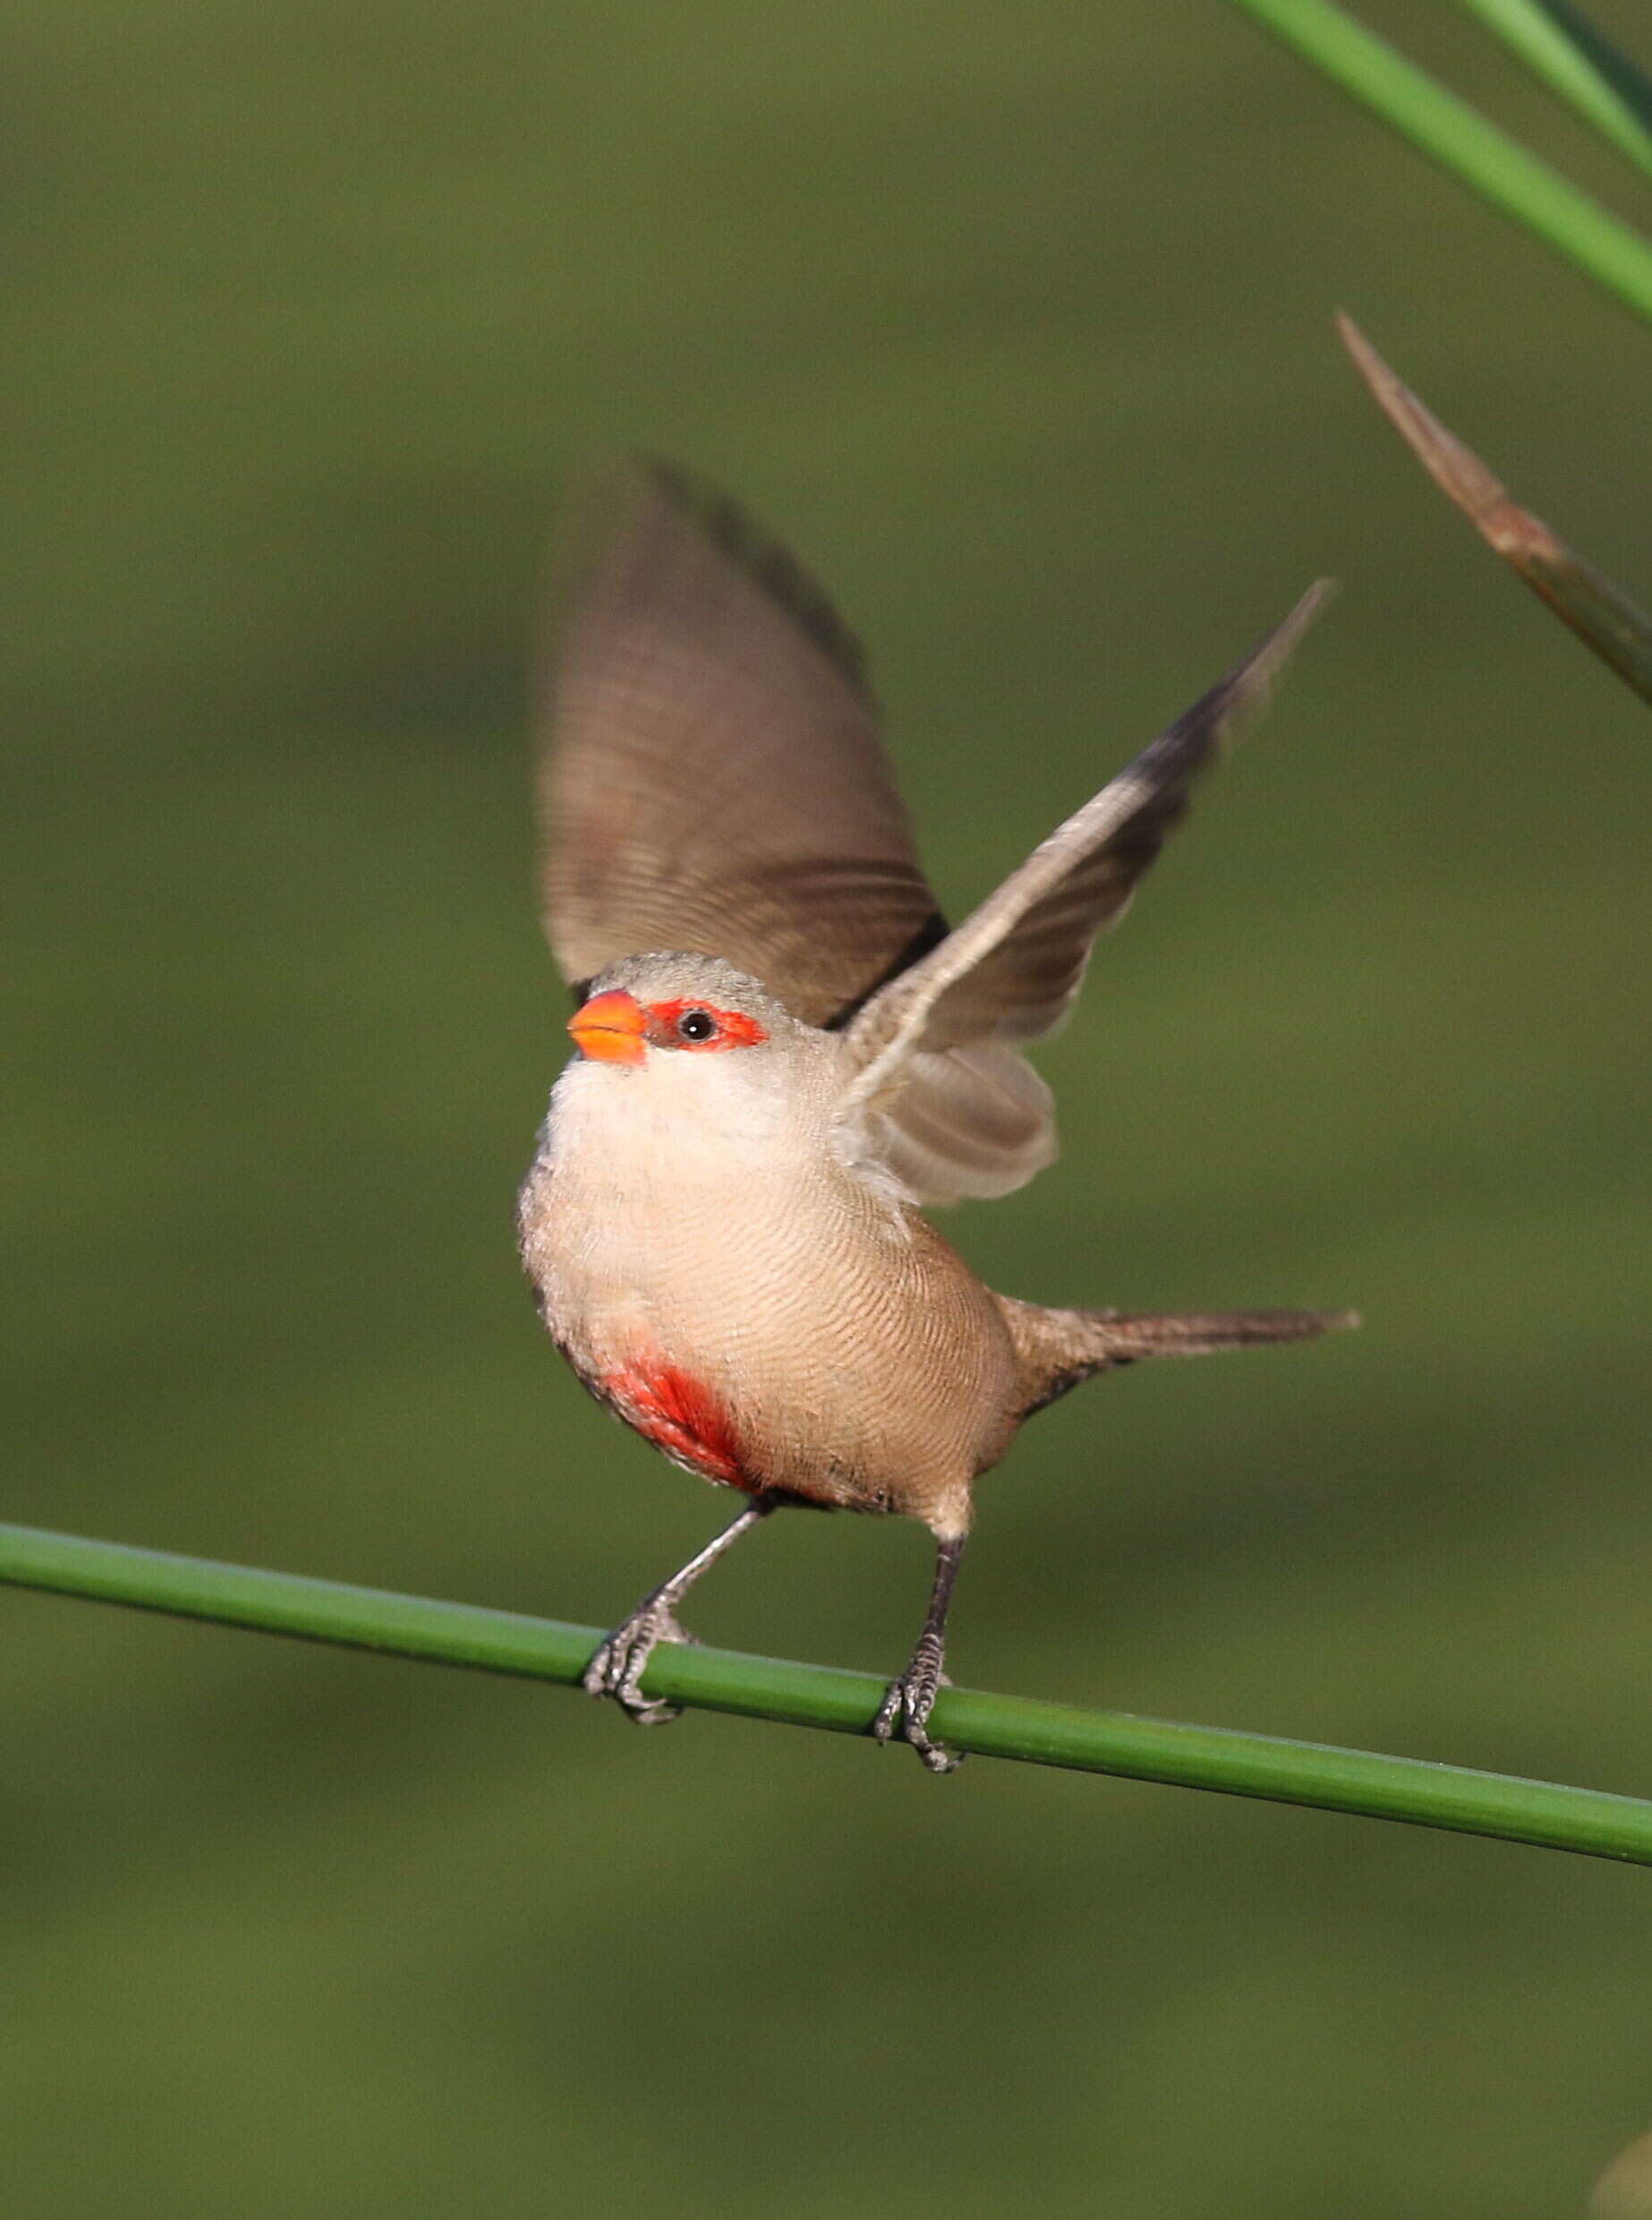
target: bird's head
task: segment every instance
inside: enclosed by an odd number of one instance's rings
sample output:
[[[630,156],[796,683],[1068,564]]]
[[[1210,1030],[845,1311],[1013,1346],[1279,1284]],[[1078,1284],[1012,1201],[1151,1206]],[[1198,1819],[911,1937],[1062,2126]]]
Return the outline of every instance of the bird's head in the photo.
[[[549,1133],[560,1158],[650,1167],[668,1183],[710,1166],[737,1185],[774,1161],[775,1147],[787,1163],[827,1144],[839,1087],[839,1037],[800,1020],[760,983],[722,960],[681,952],[632,956],[607,967],[579,989],[580,1003],[567,1025],[576,1050],[553,1089]]]
[[[783,1046],[805,1029],[758,983],[719,959],[680,953],[638,956],[610,966],[583,986],[582,1003],[567,1024],[582,1060],[635,1070],[664,1059],[749,1057],[755,1052]]]

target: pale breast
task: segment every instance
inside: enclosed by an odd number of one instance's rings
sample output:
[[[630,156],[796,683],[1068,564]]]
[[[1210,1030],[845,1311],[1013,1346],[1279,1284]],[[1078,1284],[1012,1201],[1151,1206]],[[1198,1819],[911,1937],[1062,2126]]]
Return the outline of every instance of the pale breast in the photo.
[[[1015,1362],[1001,1316],[986,1290],[930,1225],[834,1160],[804,1105],[744,1104],[725,1096],[726,1116],[685,1124],[681,1103],[625,1082],[599,1089],[577,1065],[559,1081],[543,1144],[522,1194],[523,1252],[553,1331],[583,1378],[670,1456],[711,1477],[836,1504],[927,1516],[998,1456],[1014,1427]]]

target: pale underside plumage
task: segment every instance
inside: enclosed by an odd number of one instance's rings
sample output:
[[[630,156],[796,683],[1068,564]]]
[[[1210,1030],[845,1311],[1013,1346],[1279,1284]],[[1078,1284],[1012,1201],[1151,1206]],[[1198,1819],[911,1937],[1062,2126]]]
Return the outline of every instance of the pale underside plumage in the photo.
[[[548,937],[569,980],[582,982],[621,957],[670,949],[722,957],[764,984],[807,1024],[843,1029],[856,1080],[845,1115],[872,1114],[866,1139],[908,1193],[931,1203],[1001,1194],[1021,1185],[1057,1153],[1049,1092],[1013,1046],[1050,1031],[1076,996],[1095,935],[1117,918],[1186,806],[1189,783],[1271,680],[1316,605],[1316,591],[1254,655],[1047,841],[950,937],[917,859],[910,826],[883,753],[860,650],[818,585],[727,502],[661,465],[637,465],[589,491],[565,559],[564,616],[541,713],[541,901]]]

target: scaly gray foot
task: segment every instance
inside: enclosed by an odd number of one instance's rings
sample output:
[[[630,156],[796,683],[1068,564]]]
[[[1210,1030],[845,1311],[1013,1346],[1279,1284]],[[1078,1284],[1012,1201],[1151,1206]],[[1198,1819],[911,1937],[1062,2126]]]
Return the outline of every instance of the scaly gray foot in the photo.
[[[949,1685],[941,1669],[943,1651],[927,1641],[921,1641],[906,1674],[890,1684],[873,1726],[873,1737],[885,1744],[898,1736],[915,1750],[924,1766],[934,1774],[952,1772],[963,1762],[963,1754],[950,1752],[931,1738],[926,1728],[940,1686]]]
[[[587,1694],[617,1701],[637,1725],[663,1724],[677,1717],[682,1707],[643,1696],[639,1685],[653,1650],[661,1641],[692,1644],[696,1639],[681,1627],[668,1607],[646,1602],[610,1635],[595,1653],[582,1680]]]

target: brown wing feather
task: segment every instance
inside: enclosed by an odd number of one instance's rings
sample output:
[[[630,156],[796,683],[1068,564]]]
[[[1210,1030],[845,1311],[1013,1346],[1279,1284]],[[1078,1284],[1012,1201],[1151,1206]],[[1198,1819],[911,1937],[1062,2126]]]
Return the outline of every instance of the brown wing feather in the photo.
[[[884,1108],[878,1155],[910,1193],[930,1204],[995,1197],[1016,1191],[1053,1159],[1058,1148],[1051,1093],[1042,1078],[1013,1049],[993,1043],[983,1043],[937,1052],[919,1052],[907,1060],[898,1093]]]
[[[1258,710],[1297,641],[1327,594],[1323,584],[1310,591],[1277,630],[1052,836],[945,940],[871,999],[848,1028],[847,1041],[856,1074],[845,1094],[845,1114],[855,1115],[896,1084],[913,1053],[998,1038],[1034,1037],[1057,1023],[1077,992],[1097,931],[1120,915],[1137,882],[1186,807],[1191,782],[1249,714]]]
[[[570,980],[582,980],[620,957],[655,949],[720,955],[764,982],[807,1022],[834,1022],[945,932],[881,747],[860,648],[813,581],[727,501],[668,465],[636,462],[589,486],[565,559],[564,618],[543,699],[539,778],[542,913],[551,947]]]
[[[1010,935],[938,1004],[924,1037],[932,1045],[978,1038],[985,1015],[992,1036],[1032,1040],[1055,1029],[1079,993],[1096,938],[1120,920],[1134,900],[1137,886],[1189,808],[1188,789],[1212,751],[1197,761],[1188,763],[1181,781],[1150,798],[1112,839],[1075,866],[1044,898],[1034,905]]]

